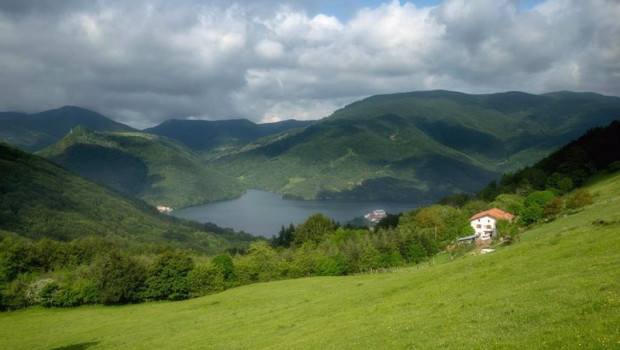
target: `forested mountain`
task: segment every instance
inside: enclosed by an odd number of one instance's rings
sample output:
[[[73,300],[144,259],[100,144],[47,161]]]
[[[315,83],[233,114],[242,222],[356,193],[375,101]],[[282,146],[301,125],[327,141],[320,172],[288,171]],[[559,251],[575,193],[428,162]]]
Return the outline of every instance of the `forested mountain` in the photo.
[[[511,193],[535,190],[549,190],[558,191],[562,193],[581,186],[594,175],[604,171],[612,172],[620,170],[620,120],[616,120],[604,127],[593,128],[580,137],[572,141],[536,163],[513,173],[506,173],[498,183],[492,183],[481,192],[481,196],[485,199],[491,199],[501,193]]]
[[[426,91],[376,96],[351,104],[300,132],[259,144],[217,159],[212,162],[231,175],[239,178],[248,186],[275,191],[288,196],[304,198],[331,198],[344,197],[364,199],[388,199],[414,201],[424,199],[432,201],[455,192],[472,192],[478,190],[504,172],[514,170],[533,163],[592,127],[606,125],[620,117],[620,98],[590,93],[559,92],[541,95],[513,92],[482,95],[472,95],[447,91]]]
[[[33,114],[6,112],[0,112],[0,140],[1,140],[24,150],[33,151],[39,150],[56,142],[66,135],[73,127],[80,125],[85,126],[91,129],[101,131],[135,131],[135,129],[107,118],[95,112],[83,108],[68,106],[65,107]]]
[[[220,153],[225,150],[234,147],[242,146],[253,142],[263,137],[278,134],[293,129],[302,128],[314,123],[314,121],[305,121],[289,120],[273,123],[257,124],[245,119],[213,121],[193,120],[183,120],[171,119],[157,126],[144,130],[144,132],[168,137],[176,140],[184,144],[191,149],[203,153]]]
[[[41,157],[24,152],[0,142],[0,224],[0,231],[12,232],[31,239],[51,238],[55,240],[68,241],[89,236],[110,237],[121,241],[145,243],[170,243],[184,248],[208,252],[220,251],[230,245],[227,240],[210,233],[203,232],[199,227],[159,213],[152,207],[140,200],[129,197],[107,188],[93,183]]]
[[[160,136],[136,132],[125,132],[121,133],[93,131],[82,127],[77,127],[59,142],[38,153],[47,158],[96,182],[107,185],[122,192],[138,197],[153,205],[163,205],[176,208],[235,197],[243,192],[241,185],[234,179],[222,174],[203,164],[191,151],[176,141]]]

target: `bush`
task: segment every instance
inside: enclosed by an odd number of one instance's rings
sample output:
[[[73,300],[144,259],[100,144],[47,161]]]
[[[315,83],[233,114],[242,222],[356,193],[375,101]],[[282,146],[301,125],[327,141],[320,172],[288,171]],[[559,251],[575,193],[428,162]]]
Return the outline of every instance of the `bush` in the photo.
[[[594,196],[588,191],[584,189],[576,189],[569,198],[567,204],[566,203],[567,208],[572,209],[576,209],[581,208],[594,202]]]
[[[562,197],[556,197],[546,203],[544,209],[544,213],[545,217],[550,218],[554,218],[562,212],[564,208],[564,198]]]
[[[324,276],[341,276],[349,274],[349,265],[345,257],[341,254],[337,254],[321,259],[317,264],[317,275]]]
[[[143,296],[150,299],[163,300],[161,299],[175,300],[188,299],[190,291],[186,278],[188,274],[194,267],[193,260],[186,253],[172,250],[168,250],[158,256],[153,267],[151,269],[148,277],[145,283],[145,289]]]
[[[507,220],[501,219],[496,222],[496,229],[498,234],[500,238],[502,238],[506,245],[511,244],[516,240],[519,232],[517,225]]]
[[[106,304],[113,304],[133,302],[138,300],[138,294],[146,278],[146,268],[136,259],[116,251],[112,251],[108,253],[100,256],[93,262],[93,272],[99,293],[99,302]]]
[[[199,265],[189,272],[187,276],[187,285],[189,289],[189,297],[197,297],[211,294],[223,291],[227,288],[224,275],[220,269],[212,264],[206,265]]]

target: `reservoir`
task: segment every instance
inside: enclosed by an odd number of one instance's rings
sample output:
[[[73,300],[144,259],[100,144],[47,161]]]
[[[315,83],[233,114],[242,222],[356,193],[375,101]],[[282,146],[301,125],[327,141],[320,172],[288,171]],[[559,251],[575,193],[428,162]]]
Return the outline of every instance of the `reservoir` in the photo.
[[[387,213],[396,214],[412,210],[421,205],[413,203],[380,201],[362,202],[354,200],[319,200],[309,201],[282,199],[280,195],[260,190],[249,190],[246,194],[236,199],[181,209],[173,212],[175,216],[200,222],[210,222],[222,227],[246,232],[255,235],[269,238],[278,234],[282,226],[288,227],[291,223],[295,225],[305,221],[311,215],[321,213],[335,221],[343,224],[376,209],[384,209]]]

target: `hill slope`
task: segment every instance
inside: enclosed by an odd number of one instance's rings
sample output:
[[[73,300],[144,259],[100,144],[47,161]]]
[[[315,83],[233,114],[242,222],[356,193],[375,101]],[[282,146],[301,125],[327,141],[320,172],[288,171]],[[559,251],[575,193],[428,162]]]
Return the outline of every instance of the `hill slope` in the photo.
[[[200,153],[209,155],[213,153],[216,154],[232,148],[245,145],[267,136],[281,133],[293,129],[305,127],[314,123],[314,121],[306,121],[288,120],[274,123],[256,124],[246,119],[214,121],[192,120],[178,120],[172,119],[152,128],[145,129],[144,132],[167,137],[174,139],[184,144],[191,149]]]
[[[38,156],[23,152],[0,142],[0,223],[0,230],[10,231],[32,239],[48,238],[65,241],[91,235],[115,237],[119,239],[147,243],[173,243],[189,249],[212,251],[226,244],[225,240],[203,232],[197,232],[196,228],[182,225],[172,218],[160,215],[154,208],[139,200],[124,196],[119,193],[91,182]]]
[[[6,112],[0,114],[0,140],[25,150],[30,151],[36,151],[48,146],[56,142],[66,135],[73,127],[80,125],[85,126],[91,129],[101,131],[134,131],[135,129],[120,123],[115,122],[99,114],[89,110],[77,107],[66,106],[61,108],[42,112],[34,114],[16,113]]]
[[[591,129],[579,138],[574,140],[532,165],[513,173],[505,174],[498,185],[493,183],[486,187],[482,192],[489,201],[499,193],[514,193],[521,187],[530,187],[534,190],[544,190],[548,188],[554,188],[558,190],[568,191],[573,187],[580,187],[586,180],[600,172],[613,171],[620,169],[620,120],[616,120],[606,127],[599,127]],[[560,184],[565,180],[564,187]]]
[[[540,226],[523,234],[520,243],[481,256],[471,256],[443,265],[407,268],[391,273],[341,277],[309,278],[251,285],[202,298],[176,303],[155,303],[111,308],[93,307],[66,310],[36,309],[0,314],[0,347],[15,349],[78,347],[93,349],[175,349],[222,348],[291,349],[453,349],[494,348],[527,349],[591,348],[595,349],[616,348],[619,342],[620,270],[618,256],[620,221],[620,173],[589,188],[591,192],[601,194],[597,202],[579,213]],[[38,327],[32,327],[32,318],[37,318]]]
[[[543,95],[532,95],[519,92],[485,95],[470,95],[446,91],[430,91],[376,96],[354,103],[298,133],[262,144],[217,159],[212,162],[251,187],[261,188],[300,198],[324,198],[345,197],[367,199],[415,200],[420,198],[432,201],[458,191],[472,192],[481,188],[504,171],[517,169],[535,161],[594,126],[601,126],[620,118],[620,98],[587,93],[562,92]]]
[[[138,197],[153,205],[164,205],[176,208],[234,197],[242,193],[241,186],[233,179],[207,167],[188,149],[175,141],[159,136],[133,132],[118,133],[96,132],[83,128],[75,128],[72,132],[56,144],[38,153],[39,154],[96,182],[107,185],[118,190]]]

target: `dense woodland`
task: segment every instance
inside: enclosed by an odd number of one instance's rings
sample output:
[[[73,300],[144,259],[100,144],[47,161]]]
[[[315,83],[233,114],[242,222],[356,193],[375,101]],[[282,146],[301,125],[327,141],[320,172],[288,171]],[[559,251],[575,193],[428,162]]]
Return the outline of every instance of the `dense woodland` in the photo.
[[[339,276],[426,262],[440,252],[453,259],[474,247],[470,245],[454,245],[455,239],[472,233],[468,218],[479,211],[495,207],[517,214],[517,220],[512,223],[499,221],[499,236],[492,244],[513,244],[520,231],[534,224],[573,212],[593,202],[593,194],[577,187],[593,176],[618,171],[620,159],[618,141],[620,122],[615,122],[605,128],[596,128],[533,166],[503,177],[499,184],[493,183],[476,195],[457,195],[446,198],[436,205],[421,208],[399,215],[391,215],[372,228],[340,226],[321,214],[313,215],[300,225],[285,227],[271,241],[261,240],[253,242],[246,248],[235,248],[211,256],[166,244],[131,243],[117,237],[84,237],[63,242],[52,239],[29,239],[7,231],[0,234],[0,308],[8,310],[35,305],[64,307],[95,303],[112,304],[139,302],[151,300],[176,300],[206,295],[249,283],[312,276]]]

